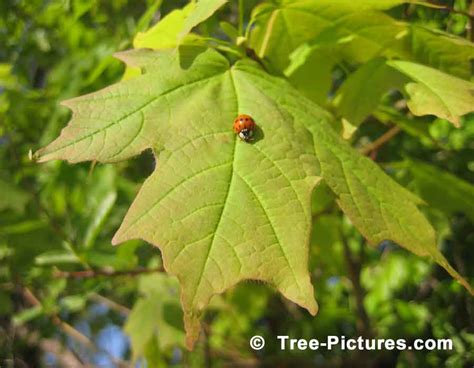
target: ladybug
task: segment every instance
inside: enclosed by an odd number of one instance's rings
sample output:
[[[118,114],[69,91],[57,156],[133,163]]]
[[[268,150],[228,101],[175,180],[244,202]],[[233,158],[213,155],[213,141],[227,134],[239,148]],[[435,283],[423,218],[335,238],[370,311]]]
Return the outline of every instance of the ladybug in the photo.
[[[234,132],[238,135],[240,139],[246,142],[253,140],[253,135],[255,127],[255,123],[254,119],[250,116],[245,114],[240,114],[234,121],[233,128]]]

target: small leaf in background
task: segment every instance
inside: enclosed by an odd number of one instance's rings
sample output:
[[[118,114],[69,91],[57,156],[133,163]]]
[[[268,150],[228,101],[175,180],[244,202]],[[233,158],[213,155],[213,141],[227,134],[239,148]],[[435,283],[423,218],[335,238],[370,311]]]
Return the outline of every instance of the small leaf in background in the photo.
[[[312,47],[327,46],[334,49],[340,49],[340,56],[351,63],[364,63],[375,57],[401,58],[421,62],[465,78],[470,76],[470,62],[474,55],[474,46],[464,39],[441,32],[425,30],[423,27],[393,19],[382,11],[410,1],[358,1],[342,0],[338,1],[326,0],[296,0],[277,3],[268,1],[255,8],[252,17],[253,28],[250,34],[250,45],[260,57],[266,60],[277,69],[283,71],[290,64],[289,55],[300,46],[307,43]],[[420,5],[431,5],[427,2],[414,1]]]
[[[174,347],[183,347],[185,338],[184,334],[182,321],[183,315],[180,307],[179,294],[179,285],[177,279],[160,273],[140,277],[139,288],[144,296],[136,302],[129,316],[125,325],[125,332],[130,336],[132,348],[133,361],[143,356],[147,357],[151,352],[149,350],[150,345],[157,344],[161,351],[172,349]]]
[[[181,38],[188,34],[193,28],[203,22],[210,17],[222,6],[228,1],[226,0],[197,0],[194,7],[190,13],[186,18],[180,33]]]
[[[183,8],[174,10],[158,21],[158,23],[144,32],[139,32],[135,37],[133,43],[134,48],[141,48],[164,49],[177,47],[178,41],[178,37],[185,24],[185,21],[194,8],[195,6],[193,2]]]
[[[401,23],[397,23],[383,13],[375,10],[386,9],[400,4],[402,1],[386,1],[382,2],[370,1],[360,1],[356,3],[349,0],[334,1],[330,0],[297,0],[278,3],[265,2],[253,11],[252,22],[255,26],[251,33],[250,44],[261,58],[268,58],[277,69],[284,70],[288,65],[289,61],[288,56],[299,46],[305,43],[315,41],[317,37],[321,37],[318,42],[333,44],[349,37],[353,40],[357,40],[354,46],[346,47],[345,51],[352,55],[361,56],[366,60],[374,56],[376,52],[395,47],[401,50],[402,43],[396,36],[406,31],[406,27]]]
[[[30,321],[43,315],[44,314],[43,307],[41,306],[34,306],[34,307],[22,310],[22,311],[18,313],[13,316],[13,323],[18,326]]]
[[[46,252],[39,255],[35,258],[35,264],[40,265],[67,264],[71,263],[72,264],[76,264],[80,263],[80,259],[73,253],[67,250],[53,250]]]
[[[136,27],[136,29],[140,32],[142,32],[148,29],[149,29],[150,24],[152,21],[163,2],[163,0],[154,0],[152,4],[148,6],[147,10],[146,11],[140,18]]]
[[[333,52],[325,48],[311,48],[307,45],[303,45],[294,52],[290,57],[291,61],[284,73],[292,85],[294,86],[307,97],[313,101],[323,106],[327,103],[328,98],[332,83],[332,71],[337,59]]]
[[[239,36],[239,32],[238,31],[231,23],[227,22],[223,21],[225,22],[220,22],[220,27],[221,27],[223,32],[228,36],[231,41],[235,43],[235,42]]]
[[[409,185],[412,189],[417,194],[431,206],[438,208],[451,216],[459,212],[465,213],[471,220],[474,224],[474,208],[472,204],[474,203],[474,186],[450,173],[442,170],[435,166],[411,159],[412,160],[406,160],[400,164],[394,166],[397,168],[402,168],[409,171],[409,175],[411,178]]]
[[[387,93],[390,89],[401,89],[406,79],[403,75],[388,66],[384,58],[376,58],[363,65],[347,78],[343,84],[338,90],[334,99],[334,103],[339,113],[353,125],[358,126],[377,108],[383,95]]]
[[[408,287],[414,287],[422,282],[429,274],[430,268],[423,260],[398,252],[392,252],[389,257],[383,258],[374,266],[363,270],[361,276],[361,280],[363,287],[370,291],[365,298],[365,305],[368,313],[372,320],[376,321],[378,332],[381,336],[395,336],[399,338],[415,337],[419,336],[419,331],[429,322],[430,316],[430,311],[426,305],[412,301],[408,303],[393,303],[394,296]],[[397,315],[401,314],[399,320],[403,323],[394,323],[393,315]],[[413,308],[407,308],[407,304],[411,304]]]
[[[117,195],[115,191],[111,191],[105,195],[100,203],[99,203],[95,212],[91,217],[91,221],[87,229],[84,241],[84,248],[88,248],[92,247],[96,238],[101,230],[115,203]]]
[[[470,112],[474,111],[474,84],[439,71],[435,69],[411,62],[394,60],[388,62],[388,65],[403,73],[415,82],[406,84],[405,88],[410,98],[408,105],[413,114],[418,115],[424,115],[431,114],[448,120],[456,126],[459,125],[460,117]]]
[[[413,59],[422,64],[437,68],[444,72],[457,76],[464,79],[470,79],[472,73],[471,62],[474,58],[474,44],[463,38],[454,36],[450,34],[437,30],[411,24],[410,29],[409,42],[411,51],[413,55]]]
[[[85,296],[81,295],[70,295],[65,297],[64,297],[59,300],[59,306],[71,312],[77,312],[83,310],[86,304],[87,299]]]

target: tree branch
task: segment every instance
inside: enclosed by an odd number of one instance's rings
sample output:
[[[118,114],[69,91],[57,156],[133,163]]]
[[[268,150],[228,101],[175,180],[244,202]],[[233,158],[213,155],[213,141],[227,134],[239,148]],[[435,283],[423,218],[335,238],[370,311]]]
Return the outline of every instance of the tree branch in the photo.
[[[364,155],[369,155],[371,152],[379,149],[388,142],[400,132],[401,132],[401,128],[397,126],[394,126],[373,142],[369,144],[366,145],[360,149],[360,153]]]
[[[56,271],[53,273],[53,277],[58,278],[77,279],[88,278],[92,278],[104,276],[108,277],[129,276],[134,276],[142,274],[159,272],[163,272],[165,270],[161,267],[150,269],[143,268],[131,270],[121,271],[105,270],[94,270],[68,271]]]
[[[90,339],[65,321],[61,320],[57,314],[53,314],[49,316],[51,320],[62,332],[70,337],[74,340],[82,344],[90,349],[95,352],[103,352],[107,354],[113,363],[120,367],[128,367],[127,363],[121,360],[114,357],[106,351],[98,348],[91,339]],[[39,300],[27,287],[22,288],[22,293],[24,298],[30,305],[35,306],[41,306],[42,304]]]
[[[131,311],[130,309],[112,300],[101,295],[96,293],[93,293],[88,297],[92,300],[98,303],[100,303],[104,304],[112,310],[114,310],[121,314],[125,316],[129,315]]]
[[[52,315],[51,318],[52,322],[62,330],[66,334],[75,340],[94,350],[97,350],[95,344],[86,336],[67,323],[63,321],[56,315]],[[41,306],[41,302],[38,299],[29,289],[25,287],[22,290],[23,297],[30,305],[35,306]]]
[[[346,240],[342,237],[342,241],[344,252],[345,258],[348,269],[348,275],[353,287],[356,303],[357,310],[359,318],[357,328],[360,334],[360,335],[368,337],[373,336],[371,328],[370,320],[364,305],[365,291],[360,283],[361,259],[356,260],[353,256]]]

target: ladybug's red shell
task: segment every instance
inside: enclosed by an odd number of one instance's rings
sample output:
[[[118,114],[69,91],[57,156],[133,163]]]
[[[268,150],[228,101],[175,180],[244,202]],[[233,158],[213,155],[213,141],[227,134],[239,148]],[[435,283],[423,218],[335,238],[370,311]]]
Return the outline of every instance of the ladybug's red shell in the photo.
[[[253,134],[253,132],[255,128],[255,123],[254,119],[250,116],[245,114],[240,114],[234,121],[233,128],[234,132],[239,135],[240,138],[245,141],[249,141],[252,140]]]

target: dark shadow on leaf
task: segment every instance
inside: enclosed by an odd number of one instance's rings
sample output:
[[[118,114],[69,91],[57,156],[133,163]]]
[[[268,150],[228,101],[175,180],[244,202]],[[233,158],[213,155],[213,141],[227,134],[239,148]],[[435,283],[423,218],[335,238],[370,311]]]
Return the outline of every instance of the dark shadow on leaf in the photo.
[[[178,47],[179,57],[179,61],[181,68],[186,69],[187,69],[192,66],[192,65],[194,61],[199,55],[207,50],[207,48],[202,46],[190,45],[181,45]]]

